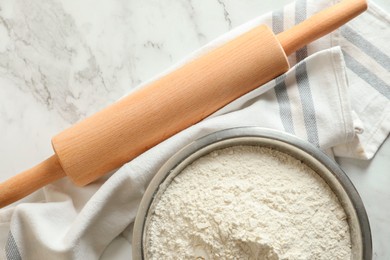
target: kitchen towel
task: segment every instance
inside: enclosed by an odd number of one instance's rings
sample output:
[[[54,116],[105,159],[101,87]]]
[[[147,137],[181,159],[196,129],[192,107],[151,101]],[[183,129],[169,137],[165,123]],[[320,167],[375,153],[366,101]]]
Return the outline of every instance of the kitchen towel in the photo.
[[[372,157],[389,132],[390,127],[389,60],[390,47],[386,42],[390,37],[389,29],[390,21],[389,17],[374,5],[370,5],[369,11],[335,32],[301,49],[289,58],[292,68],[285,74],[233,102],[203,121],[183,131],[154,147],[119,169],[109,178],[104,178],[84,188],[76,187],[65,179],[55,182],[29,197],[25,202],[0,210],[0,246],[4,248],[0,256],[7,259],[129,259],[131,252],[131,241],[132,225],[143,193],[152,177],[161,165],[178,150],[192,141],[213,131],[240,126],[262,126],[292,133],[337,156],[346,156],[367,159]],[[323,0],[319,1],[298,1],[287,6],[281,10],[267,14],[247,23],[220,37],[185,59],[171,69],[175,68],[195,57],[262,23],[268,24],[276,33],[285,30],[316,12],[335,3],[332,1]]]

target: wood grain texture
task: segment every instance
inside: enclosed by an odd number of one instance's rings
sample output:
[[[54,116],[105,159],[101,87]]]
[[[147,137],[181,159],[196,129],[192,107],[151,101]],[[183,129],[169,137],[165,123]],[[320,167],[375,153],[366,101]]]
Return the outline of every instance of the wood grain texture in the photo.
[[[119,167],[152,147],[182,130],[198,122],[235,99],[269,81],[288,70],[289,66],[286,56],[275,36],[267,26],[260,26],[187,64],[128,96],[116,103],[59,134],[52,139],[52,145],[68,177],[77,185],[85,185],[95,180],[106,173]]]
[[[34,167],[15,176],[11,178],[0,184],[0,208],[10,204],[22,198],[52,182],[65,176],[66,176],[55,154],[44,161]]]
[[[279,33],[277,37],[287,56],[313,41],[333,31],[349,21],[363,12],[367,9],[367,0],[345,0],[312,16],[308,19],[286,31]]]

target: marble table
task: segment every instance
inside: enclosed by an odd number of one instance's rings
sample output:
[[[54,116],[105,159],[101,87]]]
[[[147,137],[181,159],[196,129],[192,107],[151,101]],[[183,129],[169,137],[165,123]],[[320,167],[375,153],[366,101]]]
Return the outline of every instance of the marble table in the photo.
[[[34,165],[52,154],[50,138],[68,126],[90,115],[121,97],[137,85],[178,61],[187,54],[227,31],[261,14],[287,4],[290,0],[275,0],[271,1],[251,0],[236,1],[228,0],[205,1],[178,0],[162,1],[152,0],[142,1],[42,0],[38,1],[26,0],[1,0],[0,5],[0,182]],[[390,259],[390,142],[388,138],[372,161],[362,161],[350,159],[337,159],[341,166],[347,173],[358,190],[366,206],[371,224],[374,250],[374,259]],[[390,2],[386,0],[374,1],[390,13]]]

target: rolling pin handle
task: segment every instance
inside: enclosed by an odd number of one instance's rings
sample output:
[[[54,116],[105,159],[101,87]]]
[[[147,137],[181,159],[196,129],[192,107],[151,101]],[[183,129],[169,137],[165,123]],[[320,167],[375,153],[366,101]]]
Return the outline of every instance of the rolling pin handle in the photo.
[[[44,161],[34,167],[15,176],[11,178],[0,184],[0,208],[4,207],[28,195],[50,183],[63,177],[66,175],[61,166],[56,155],[53,155]]]
[[[326,35],[340,27],[366,10],[368,9],[367,0],[344,0],[339,3],[332,6],[312,16],[294,27],[278,34],[277,37],[287,56],[291,55],[294,52],[306,45],[321,37]]]

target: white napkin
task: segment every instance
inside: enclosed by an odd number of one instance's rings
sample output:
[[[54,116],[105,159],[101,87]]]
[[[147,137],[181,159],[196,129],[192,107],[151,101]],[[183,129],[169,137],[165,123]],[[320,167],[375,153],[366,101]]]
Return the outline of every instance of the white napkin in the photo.
[[[138,205],[149,182],[161,165],[178,150],[192,141],[213,131],[240,126],[262,126],[292,133],[331,153],[332,149],[336,155],[363,158],[371,158],[388,134],[390,129],[389,60],[390,47],[385,40],[389,38],[389,18],[375,6],[371,5],[369,11],[337,32],[331,34],[300,50],[289,58],[292,65],[296,65],[287,73],[233,102],[203,121],[181,132],[144,153],[118,170],[109,179],[102,179],[84,188],[78,188],[65,179],[48,186],[28,198],[31,203],[22,203],[0,211],[0,246],[6,249],[0,255],[7,259],[129,259],[131,252],[132,223],[136,215]],[[173,68],[219,45],[259,24],[266,23],[277,33],[288,28],[321,9],[332,4],[330,0],[308,2],[300,1],[287,6],[281,11],[277,11],[255,19],[224,35],[201,49]]]

